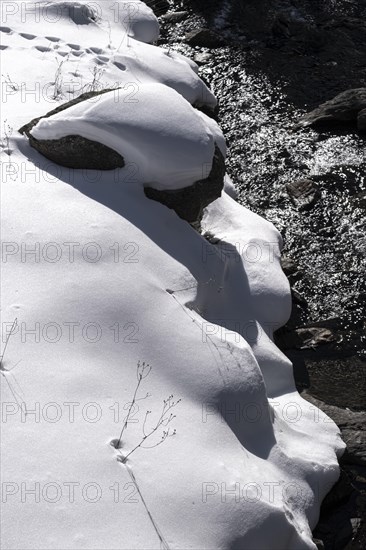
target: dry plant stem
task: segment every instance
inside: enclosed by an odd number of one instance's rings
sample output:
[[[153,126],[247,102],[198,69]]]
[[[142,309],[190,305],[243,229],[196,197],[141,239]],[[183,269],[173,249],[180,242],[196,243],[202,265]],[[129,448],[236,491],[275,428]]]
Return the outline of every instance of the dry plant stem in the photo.
[[[93,79],[91,83],[87,84],[83,87],[83,92],[84,90],[94,92],[99,90],[97,89],[102,89],[103,87],[101,82],[101,78],[105,71],[105,69],[96,66],[90,71],[93,77]]]
[[[11,78],[8,73],[6,75],[2,74],[3,77],[6,85],[8,85],[11,90],[16,92],[19,91],[19,86],[11,80]]]
[[[147,411],[145,417],[143,427],[143,437],[139,444],[134,447],[123,459],[124,464],[126,462],[129,456],[139,448],[153,448],[158,446],[164,442],[169,436],[174,436],[176,432],[175,430],[170,434],[170,427],[168,430],[164,430],[161,438],[158,442],[154,444],[149,446],[143,445],[146,440],[158,430],[162,426],[166,427],[177,417],[171,413],[167,417],[168,413],[182,400],[173,401],[173,395],[171,395],[164,402],[163,408],[159,419],[154,427],[149,431],[151,432],[146,433],[145,428],[148,415],[151,414],[151,411]]]
[[[121,443],[122,437],[124,432],[127,427],[131,412],[132,411],[137,400],[137,393],[143,379],[147,377],[151,370],[151,366],[139,362],[137,368],[137,384],[132,401],[130,406],[119,437],[117,447],[119,447]],[[145,397],[149,396],[148,392]]]
[[[20,392],[22,391],[14,375],[12,375],[17,386],[18,386],[19,392],[11,385],[6,375],[8,373],[15,368],[20,361],[14,365],[12,369],[4,369],[3,363],[6,351],[11,335],[12,335],[17,324],[17,318],[15,318],[13,322],[12,326],[7,336],[3,352],[0,358],[0,370],[1,374],[4,378],[15,401],[22,411],[23,403],[23,397]]]
[[[1,139],[1,147],[9,156],[11,155],[10,144],[10,139],[12,135],[13,131],[13,128],[7,123],[7,119],[5,119],[3,124],[4,128],[4,138]]]
[[[18,386],[18,390],[17,390],[13,387],[8,379],[6,374],[9,372],[7,371],[4,372],[4,369],[0,369],[1,374],[5,380],[13,397],[15,401],[19,407],[20,410],[23,411],[23,404],[26,408],[26,406],[24,399],[20,392],[22,391],[14,375],[13,376],[14,379],[17,386]],[[26,415],[27,413],[25,408],[24,414]]]
[[[56,57],[56,62],[58,66],[55,73],[54,91],[52,99],[56,100],[63,95],[62,90],[63,79],[62,72],[63,66],[65,62],[69,60],[69,55],[67,55],[67,57],[61,61],[59,61]]]
[[[3,352],[0,359],[0,366],[3,370],[3,360],[5,355],[9,340],[14,330],[17,323],[17,318],[14,319],[11,329],[7,336]]]
[[[162,533],[152,515],[143,496],[140,488],[137,482],[135,475],[126,463],[125,466],[129,475],[137,490],[150,520],[160,541],[160,546],[161,550],[169,550],[169,547]]]

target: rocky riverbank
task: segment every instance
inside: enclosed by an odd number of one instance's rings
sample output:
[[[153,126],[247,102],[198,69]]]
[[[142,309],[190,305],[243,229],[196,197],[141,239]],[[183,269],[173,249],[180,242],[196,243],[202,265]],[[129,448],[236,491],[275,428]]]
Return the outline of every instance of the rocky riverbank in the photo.
[[[275,224],[281,231],[285,242],[283,266],[293,288],[293,313],[289,322],[276,336],[276,342],[292,361],[299,391],[338,423],[348,447],[341,464],[342,474],[340,480],[324,502],[319,523],[313,534],[319,548],[356,550],[366,547],[366,530],[364,521],[366,506],[365,404],[366,400],[365,308],[366,288],[365,279],[366,225],[365,136],[354,124],[314,129],[299,127],[298,123],[306,113],[345,90],[366,87],[366,1],[319,2],[278,0],[244,1],[171,0],[169,12],[167,2],[149,2],[160,14],[162,27],[161,44],[191,56],[200,65],[200,73],[219,99],[218,119],[229,146],[228,160],[229,172],[239,187],[239,201]]]

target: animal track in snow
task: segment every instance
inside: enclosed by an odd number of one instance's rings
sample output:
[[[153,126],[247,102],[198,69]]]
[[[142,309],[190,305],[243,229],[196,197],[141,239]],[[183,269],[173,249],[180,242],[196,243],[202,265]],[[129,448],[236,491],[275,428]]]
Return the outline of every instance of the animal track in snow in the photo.
[[[122,71],[126,71],[127,67],[123,64],[119,62],[115,61],[113,63],[118,69]]]
[[[37,38],[36,35],[25,33],[20,33],[19,35],[24,38],[28,40],[32,40],[36,38]]]
[[[12,34],[13,32],[9,27],[5,27],[3,26],[1,27],[0,28],[0,32],[3,32],[8,34]]]
[[[51,51],[51,48],[43,46],[35,46],[35,50],[36,49],[41,52],[47,52]]]
[[[98,58],[95,58],[95,63],[98,65],[105,65],[106,63],[106,62]]]
[[[57,37],[49,36],[44,37],[51,42],[57,42],[61,41],[61,39]]]
[[[100,48],[96,47],[91,47],[86,50],[92,53],[99,54],[105,53],[104,52],[104,50]]]

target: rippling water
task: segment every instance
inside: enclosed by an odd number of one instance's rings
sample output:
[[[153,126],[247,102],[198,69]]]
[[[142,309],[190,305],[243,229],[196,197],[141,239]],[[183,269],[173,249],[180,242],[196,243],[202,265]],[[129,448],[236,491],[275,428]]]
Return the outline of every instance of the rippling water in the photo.
[[[229,147],[227,169],[238,186],[240,202],[274,223],[283,235],[285,244],[284,253],[296,263],[302,276],[292,284],[308,302],[308,307],[301,312],[301,322],[306,324],[338,317],[343,328],[362,337],[362,322],[365,316],[366,288],[365,284],[366,250],[365,230],[366,222],[365,140],[355,132],[339,134],[319,133],[309,129],[296,130],[295,125],[305,111],[291,104],[283,90],[289,84],[279,78],[277,82],[259,70],[253,70],[253,53],[236,47],[227,47],[210,51],[212,58],[200,68],[200,73],[210,85],[220,104],[219,123],[224,132]],[[320,198],[310,211],[301,211],[293,205],[286,190],[286,184],[301,178],[311,178],[318,186],[321,192]],[[176,42],[175,49],[193,58],[197,50]]]

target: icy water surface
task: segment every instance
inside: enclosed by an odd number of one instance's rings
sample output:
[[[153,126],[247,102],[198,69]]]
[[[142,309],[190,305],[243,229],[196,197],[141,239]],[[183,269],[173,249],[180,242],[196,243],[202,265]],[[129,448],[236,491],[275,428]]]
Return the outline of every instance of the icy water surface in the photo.
[[[283,90],[287,84],[279,79],[277,83],[258,70],[254,73],[255,66],[254,53],[236,47],[227,47],[208,51],[211,56],[208,62],[200,66],[200,72],[220,101],[218,120],[228,143],[227,170],[239,188],[239,202],[273,222],[284,236],[284,254],[294,261],[296,273],[290,280],[294,289],[308,302],[299,313],[298,325],[309,324],[336,318],[346,338],[354,343],[358,354],[362,355],[366,291],[365,277],[366,269],[366,241],[365,237],[366,219],[365,138],[352,131],[318,133],[309,129],[296,129],[296,123],[306,111],[291,104]],[[310,209],[302,210],[293,204],[285,185],[302,178],[310,178],[320,190],[320,197]],[[181,44],[175,44],[173,48],[193,58],[199,48],[194,49]]]

